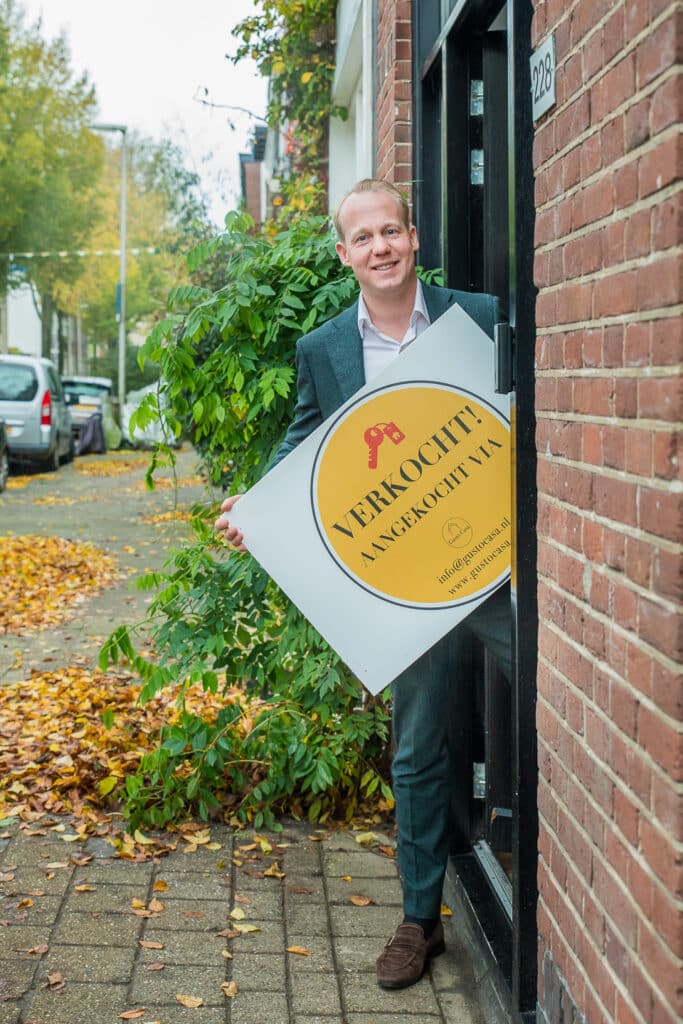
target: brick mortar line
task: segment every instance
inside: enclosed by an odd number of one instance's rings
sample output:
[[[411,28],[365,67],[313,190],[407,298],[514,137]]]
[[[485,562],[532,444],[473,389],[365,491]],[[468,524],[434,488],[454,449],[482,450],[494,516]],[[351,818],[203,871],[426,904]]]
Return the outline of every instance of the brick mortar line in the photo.
[[[624,839],[633,859],[648,877],[651,884],[659,890],[661,895],[678,906],[682,901],[673,897],[672,892],[656,874],[647,860],[643,857],[639,847],[632,844],[612,818],[607,817],[604,811],[593,799],[589,792],[582,783],[578,783],[586,800],[600,816],[604,824],[611,825],[620,838]],[[582,823],[556,790],[544,779],[546,785],[561,808],[574,825],[593,855],[597,857],[602,867],[614,872],[614,877],[620,879],[618,872],[605,856],[589,834]],[[622,785],[619,790],[635,797],[634,801],[640,814],[644,811],[649,821],[653,821],[650,809],[645,807],[635,793]],[[560,835],[541,812],[540,819],[544,821],[548,832],[555,838],[561,849],[566,850]],[[558,756],[551,746],[539,737],[540,744],[554,760],[558,760]],[[637,915],[647,919],[647,912],[632,900],[633,905]],[[591,866],[591,879],[586,881],[588,889],[592,890],[594,886],[593,870]],[[683,844],[675,843],[674,850],[680,849]],[[552,705],[543,702],[552,710]],[[585,877],[577,871],[580,878]],[[660,829],[667,836],[666,830]]]
[[[639,476],[626,470],[571,460],[564,456],[554,455],[547,456],[542,452],[537,450],[538,459],[547,462],[573,469],[581,470],[585,474],[601,478],[606,477],[610,479],[640,487],[646,487],[651,490],[660,492],[664,494],[683,494],[683,480],[663,480],[660,484],[657,478]],[[599,425],[597,421],[587,420],[571,422],[584,422],[588,425]],[[612,421],[603,421],[607,425],[613,426]],[[540,489],[539,493],[546,493]],[[608,520],[612,523],[617,520]],[[570,506],[577,508],[581,506]]]
[[[645,86],[633,93],[617,107],[607,113],[600,122],[592,123],[578,135],[572,137],[570,142],[555,151],[551,157],[534,167],[534,178],[539,172],[548,170],[556,161],[564,159],[576,147],[600,132],[607,125],[617,118],[624,115],[638,103],[652,95],[671,78],[681,75],[681,65],[673,64]],[[680,129],[677,123],[666,126],[645,141],[615,160],[609,165],[609,169],[616,169],[652,151],[660,145],[664,137],[677,134]],[[545,124],[550,124],[573,104],[584,95],[588,95],[590,101],[590,86],[586,83],[562,108],[555,108],[554,118],[550,118]],[[586,185],[603,178],[606,168],[601,168],[571,187],[565,195],[573,195]],[[600,76],[591,81],[597,82]],[[550,204],[542,204],[544,208]]]
[[[582,87],[559,107],[552,108],[553,112],[540,126],[542,128],[571,106],[584,92],[588,91],[628,56],[635,53],[642,42],[646,41],[659,27],[676,15],[679,4],[675,0],[666,9],[653,19],[649,19],[647,25],[634,37],[625,41],[624,46],[619,50],[587,80],[582,82]],[[603,16],[579,41],[569,48],[561,63],[557,65],[557,71],[563,71],[571,58],[583,52],[587,43],[603,28],[616,8],[612,7]],[[559,28],[563,21],[571,22],[572,15],[580,0],[576,0],[572,7],[563,11],[562,16],[540,36],[535,48],[545,39]],[[680,69],[680,65],[675,62],[640,89],[638,95],[642,96],[656,88],[665,76],[669,75],[672,69]]]
[[[587,938],[615,985],[634,1011],[634,1015],[643,1020],[642,1016],[636,1009],[629,990],[610,963],[605,960],[604,954],[585,927],[585,923],[569,897],[560,887],[555,876],[546,861],[549,877],[552,881],[557,892],[562,899],[562,905],[568,909],[577,922],[579,929]],[[583,964],[573,949],[567,942],[557,920],[551,911],[546,901],[539,895],[548,916],[551,920],[556,934],[561,938],[563,946],[571,958],[580,969]],[[647,969],[645,973],[653,993],[658,995],[664,1007],[675,1014],[675,1010],[662,992],[653,975]],[[610,925],[621,939],[624,946],[628,951],[631,959],[640,962],[637,950],[624,940],[614,921],[610,918]],[[580,973],[592,991],[598,1004],[605,1009],[607,1017],[613,1019],[613,1014],[606,1010],[588,975],[582,969]],[[608,913],[600,902],[600,905],[606,918]]]
[[[658,777],[659,782],[669,784],[677,796],[683,796],[683,783],[677,781],[664,769],[631,737],[622,730],[606,713],[601,710],[592,698],[588,698],[584,692],[570,685],[566,687],[577,699],[581,696],[583,705],[590,704],[591,710],[595,711],[602,724],[611,724],[618,733],[624,744],[633,753],[645,754],[654,774]],[[652,808],[646,806],[636,792],[607,765],[602,758],[597,757],[593,752],[594,756],[603,763],[608,770],[613,783],[621,790],[631,794],[640,812],[652,817]],[[550,701],[541,694],[537,694],[537,700],[550,710],[558,720],[568,724]],[[566,676],[542,654],[538,660],[565,683]],[[683,851],[683,841],[673,840],[675,848]],[[581,734],[566,726],[573,737],[580,738]],[[557,753],[546,743],[549,751],[557,758]],[[605,812],[600,810],[601,815],[605,816]],[[628,845],[632,846],[631,842],[627,839]],[[606,672],[607,676],[615,673]],[[664,888],[662,882],[663,891],[670,892]]]
[[[536,251],[541,252],[552,251],[560,242],[567,238],[578,239],[594,231],[597,225],[601,226],[607,223],[616,223],[622,220],[626,220],[634,214],[650,207],[655,207],[672,198],[677,198],[683,189],[683,179],[678,179],[644,197],[640,197],[607,215],[573,230],[557,239],[538,246]],[[574,186],[535,208],[536,214],[544,213],[557,207],[560,201],[576,196],[587,187],[605,180],[617,170],[636,162],[633,154],[638,152],[637,160],[657,148],[662,139],[658,135],[656,144],[649,147],[640,147],[604,168],[599,170]],[[675,134],[671,129],[670,134]]]
[[[673,894],[663,881],[657,876],[652,867],[643,857],[639,847],[633,845],[612,818],[608,818],[605,813],[595,802],[583,784],[578,783],[586,800],[600,816],[603,823],[612,826],[619,837],[623,837],[633,859],[648,877],[650,884],[658,889],[661,895],[676,905],[682,904],[680,899],[672,898]],[[596,852],[602,865],[615,870],[613,865],[608,862],[582,823],[557,791],[544,778],[544,782],[558,805],[572,822],[593,856]],[[644,808],[642,802],[632,790],[623,785],[619,787],[621,792],[633,797],[639,814],[643,815],[643,807],[648,820],[652,820],[650,808]],[[540,819],[544,821],[548,832],[557,839],[558,845],[566,851],[560,835],[552,826],[547,818],[540,811]],[[539,737],[540,745],[554,761],[561,760],[549,744]],[[593,869],[591,865],[591,878],[587,882],[587,887],[592,890],[593,886]],[[635,904],[638,914],[646,917],[646,911]],[[675,849],[680,848],[680,844],[674,844]],[[545,706],[553,707],[544,701]]]
[[[654,873],[651,866],[642,856],[638,847],[634,847],[612,819],[607,819],[619,836],[624,838],[634,861],[647,876],[651,885],[657,888],[664,897],[676,907],[683,907],[683,900],[672,898],[672,893]],[[591,851],[591,856],[597,856],[602,868],[611,868],[611,876],[617,879],[622,878],[611,864],[605,858],[597,845],[592,840],[581,824],[554,789],[550,791],[557,798],[557,802],[574,824]],[[559,833],[553,828],[549,820],[541,811],[539,820],[543,822],[547,831],[554,839],[558,847],[564,852],[568,852]],[[650,928],[650,922],[646,911],[631,899],[630,903],[636,914],[639,923],[644,921]],[[585,884],[586,890],[590,892],[594,889],[593,869],[591,865],[591,879],[589,880],[575,868],[575,873]],[[677,960],[679,959],[665,943],[664,948]],[[543,742],[543,747],[552,755],[552,748]],[[549,861],[545,861],[553,878],[556,877],[550,868]],[[661,937],[651,929],[652,933],[661,941]],[[626,893],[630,892],[625,884]],[[582,788],[585,794],[589,796],[586,790]],[[632,948],[629,944],[625,943],[628,948]]]
[[[644,923],[647,927],[651,935],[657,938],[660,944],[678,964],[681,960],[652,927],[646,911],[634,900],[630,899],[630,904],[633,908],[636,914],[638,921],[638,925]],[[558,847],[566,854],[568,853],[566,846],[563,844],[561,836],[552,826],[548,820],[541,813],[540,818],[545,824],[547,832],[554,838]],[[609,862],[604,858],[596,845],[591,843],[591,851],[592,855],[597,855],[602,867],[612,867],[613,870],[611,876],[621,881],[621,877]],[[567,860],[574,869],[574,873],[581,881],[586,892],[592,892],[594,888],[593,877],[589,881],[576,867],[568,856]],[[637,862],[643,871],[650,877],[651,873],[651,869],[645,860],[641,863],[642,859],[639,855],[639,850],[626,841],[629,847],[635,855],[633,859]],[[651,882],[658,883],[664,894],[671,896],[671,891],[662,887],[655,875],[652,875]],[[557,877],[552,870],[549,862],[540,855],[547,865],[549,873],[555,878]],[[683,902],[679,899],[674,899],[670,901],[677,907],[683,906]],[[631,947],[629,943],[624,940],[624,945],[636,955],[638,951]],[[623,882],[623,887],[628,894],[629,892],[627,884]],[[573,906],[572,899],[568,897],[569,903]],[[618,828],[615,831],[623,835]],[[576,823],[576,818],[571,819]],[[613,927],[614,921],[610,921]],[[562,807],[566,808],[565,803]],[[602,903],[598,904],[603,907]],[[589,836],[587,838],[590,843]]]
[[[647,38],[653,28],[664,22],[669,16],[678,10],[678,0],[672,0],[668,7],[663,10],[653,21],[649,20],[646,26],[631,42],[636,46],[641,41]],[[551,33],[556,31],[564,20],[570,20],[575,10],[580,5],[580,0],[575,0],[550,27],[546,24],[545,32],[535,44],[535,48]],[[584,45],[598,30],[603,28],[616,8],[611,7],[598,22],[594,24],[587,34],[582,37],[580,45]],[[602,71],[618,62],[617,55],[606,66],[603,65]],[[574,55],[577,51],[576,46],[570,51],[569,56]],[[560,66],[563,67],[567,59],[566,57]]]
[[[536,370],[536,377],[542,380],[554,379],[588,381],[597,381],[613,378],[620,380],[627,380],[635,378],[639,381],[650,381],[678,379],[683,371],[683,364],[679,367],[677,363],[675,373],[669,373],[656,368],[653,372],[644,372],[636,375],[628,368],[609,368],[592,370],[588,368],[580,371],[566,370]],[[604,416],[597,414],[578,413],[571,410],[552,410],[536,409],[536,419],[625,426],[633,428],[634,418],[622,416]],[[636,423],[646,425],[644,429],[652,431],[665,430],[668,423],[676,428],[676,434],[681,429],[679,420],[663,420],[650,417],[640,417]]]
[[[656,249],[645,255],[626,259],[619,263],[544,286],[539,289],[539,294],[547,295],[577,284],[590,284],[610,279],[618,274],[624,273],[644,267],[648,267],[663,261],[683,254],[683,246],[679,244],[665,249]],[[627,218],[619,218],[626,222]],[[611,223],[617,223],[614,219]]]
[[[536,325],[536,335],[554,335],[558,333],[570,333],[581,330],[586,330],[632,323],[653,323],[661,321],[678,319],[683,312],[683,303],[677,303],[669,306],[662,306],[649,310],[640,310],[602,317],[595,317],[587,320],[541,326]],[[538,290],[538,296],[546,294],[546,288]]]
[[[66,907],[73,890],[74,879],[78,867],[71,862],[70,869],[70,876],[62,897],[59,902],[59,907],[57,913],[50,929],[47,941],[49,947],[47,953],[42,954],[36,959],[30,988],[16,1001],[20,1009],[19,1020],[23,1020],[25,1011],[27,1010],[29,997],[33,996],[38,987],[37,983],[41,966],[45,965],[53,947],[53,939],[66,911]],[[30,865],[28,869],[37,867],[42,870],[39,865]],[[21,867],[17,864],[17,870]],[[19,835],[19,830],[15,835]]]
[[[678,602],[672,599],[663,598],[652,591],[644,588],[639,584],[605,564],[599,565],[593,562],[587,561],[584,555],[554,539],[547,540],[549,547],[570,557],[582,564],[591,565],[596,574],[613,582],[624,584],[624,580],[628,581],[626,588],[631,592],[645,598],[649,598],[663,610],[683,613],[683,602]],[[565,595],[583,604],[597,617],[603,614],[592,607],[588,601],[584,602],[569,591],[563,589],[559,584],[555,584],[553,577],[542,575],[541,579],[551,581],[549,586],[559,594]],[[624,634],[638,640],[646,646],[647,642],[631,631],[626,630]],[[620,629],[617,622],[607,617],[611,625],[615,628]]]
[[[543,580],[554,594],[570,599],[581,605],[602,623],[608,622],[610,626],[622,640],[637,641],[637,645],[653,660],[669,671],[676,672],[680,667],[677,661],[664,654],[637,634],[624,629],[614,620],[605,614],[594,609],[588,600],[584,601],[564,589],[550,576],[541,575],[539,579]],[[597,655],[588,648],[577,643],[567,634],[555,628],[552,623],[547,623],[548,627],[553,629],[560,636],[578,653],[588,653],[593,661],[599,660]],[[683,606],[670,601],[672,611],[680,610]],[[615,670],[614,677],[631,686],[625,678],[620,676]],[[611,668],[610,663],[605,661],[604,668]],[[645,596],[650,596],[651,592],[647,591]],[[607,573],[600,574],[611,578]]]
[[[586,935],[598,959],[604,966],[610,977],[619,989],[635,1018],[643,1024],[647,1023],[636,1007],[629,991],[624,985],[609,962],[605,960],[604,954],[586,930],[585,923],[574,906],[559,886],[555,877],[548,864],[548,875],[561,899],[562,906],[569,908],[581,932]],[[604,1004],[593,984],[592,980],[585,970],[584,966],[577,953],[567,941],[563,931],[548,904],[539,893],[539,901],[542,902],[553,929],[560,941],[568,959],[572,961],[579,975],[583,978],[586,985],[607,1020],[612,1020],[615,1016]],[[626,948],[632,953],[630,947],[626,943]],[[563,969],[565,976],[569,973]]]
[[[556,507],[581,515],[590,522],[612,529],[616,526],[620,528],[618,532],[622,533],[628,538],[645,542],[652,546],[662,547],[667,553],[678,554],[682,548],[680,542],[658,536],[638,527],[633,527],[629,525],[609,518],[590,509],[580,509],[574,504],[556,495],[552,495],[540,490],[539,495],[543,497],[547,504]]]
[[[330,909],[330,903],[323,847],[323,843],[316,843],[317,855],[324,898],[327,923],[332,961],[339,999],[342,1019],[346,1018],[348,1014],[343,986],[341,982],[342,973],[337,956],[337,946]]]
[[[624,220],[646,208],[656,206],[672,198],[676,198],[683,189],[683,179],[678,179],[644,197],[638,197],[635,201],[604,216],[575,229],[570,229],[568,233],[550,242],[543,243],[535,249],[539,252],[547,252],[557,248],[560,243],[568,239],[578,239],[594,231],[598,227]],[[586,188],[603,181],[616,170],[635,162],[630,154],[606,167],[602,168],[580,184],[554,197],[535,209],[536,215],[556,208],[561,200],[574,197]],[[666,130],[672,137],[680,133],[678,126]],[[661,141],[661,136],[657,136],[657,144],[650,147],[647,152],[653,151]],[[641,152],[638,159],[647,153]]]

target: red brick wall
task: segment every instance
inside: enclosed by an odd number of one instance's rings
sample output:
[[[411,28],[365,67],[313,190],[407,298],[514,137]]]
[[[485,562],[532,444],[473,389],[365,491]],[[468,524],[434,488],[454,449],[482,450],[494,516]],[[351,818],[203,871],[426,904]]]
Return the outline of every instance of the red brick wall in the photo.
[[[535,0],[532,45],[555,32],[558,104],[537,123],[535,136],[537,379],[539,646],[537,722],[539,741],[539,949],[540,1005],[551,1020],[551,977],[560,977],[578,1011],[592,1024],[601,1020],[671,1024],[681,1015],[683,938],[682,807],[675,785],[683,780],[681,653],[682,531],[680,436],[682,332],[681,327],[681,73],[683,5],[667,0]]]
[[[376,133],[377,137],[376,160],[376,176],[393,182],[410,193],[412,185],[412,133],[411,14],[412,0],[377,0],[377,28]]]

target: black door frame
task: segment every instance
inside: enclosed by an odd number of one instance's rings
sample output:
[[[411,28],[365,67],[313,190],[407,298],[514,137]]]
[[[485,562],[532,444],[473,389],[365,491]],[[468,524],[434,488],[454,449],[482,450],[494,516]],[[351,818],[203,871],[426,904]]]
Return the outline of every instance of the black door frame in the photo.
[[[502,1001],[512,1020],[535,1017],[537,993],[537,744],[535,720],[537,654],[535,406],[534,402],[535,288],[533,282],[534,227],[535,216],[532,155],[533,137],[530,72],[532,0],[507,0],[508,211],[510,247],[509,323],[512,329],[512,368],[514,384],[511,400],[513,468],[513,554],[512,577],[513,632],[512,729],[512,883],[510,900],[498,899],[477,858],[471,853],[456,857],[457,886],[473,916],[468,929],[478,951],[508,989]],[[467,146],[462,137],[452,138],[459,130],[444,83],[457,81],[461,56],[452,44],[453,35],[491,22],[503,5],[502,0],[451,0],[449,16],[443,20],[441,0],[417,0],[413,5],[413,111],[414,199],[424,265],[445,267],[463,259],[463,240],[444,237],[443,223],[448,223],[449,183],[454,172],[462,174],[463,150],[467,161]],[[440,208],[445,213],[434,230],[434,210]],[[458,228],[465,237],[469,229],[465,218]]]

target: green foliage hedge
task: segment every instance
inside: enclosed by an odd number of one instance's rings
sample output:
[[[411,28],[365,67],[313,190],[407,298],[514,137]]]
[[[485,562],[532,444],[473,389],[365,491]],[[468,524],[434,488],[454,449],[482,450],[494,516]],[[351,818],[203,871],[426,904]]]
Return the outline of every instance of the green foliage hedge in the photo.
[[[185,709],[178,724],[164,731],[158,749],[145,758],[138,773],[128,778],[122,795],[133,824],[163,825],[190,812],[227,815],[252,824],[275,826],[277,813],[288,811],[320,821],[331,815],[351,817],[368,798],[392,799],[386,779],[388,713],[382,702],[364,699],[362,689],[337,656],[249,555],[229,553],[201,516],[197,516],[194,542],[173,554],[164,575],[143,577],[141,585],[158,590],[149,611],[155,626],[156,660],[147,660],[135,650],[132,632],[123,626],[112,634],[102,653],[101,665],[126,657],[143,679],[142,701],[171,684],[181,684],[181,703],[190,684],[226,694],[225,708],[211,722]],[[241,492],[262,476],[292,416],[295,398],[295,340],[349,305],[356,291],[355,279],[340,265],[326,219],[298,220],[274,236],[255,235],[248,215],[229,214],[224,235],[193,250],[187,264],[192,271],[206,258],[225,261],[225,284],[216,291],[194,287],[179,288],[172,296],[172,308],[145,344],[141,357],[158,363],[169,408],[167,423],[177,433],[189,428],[214,483]],[[153,395],[138,416],[141,422],[155,415]]]

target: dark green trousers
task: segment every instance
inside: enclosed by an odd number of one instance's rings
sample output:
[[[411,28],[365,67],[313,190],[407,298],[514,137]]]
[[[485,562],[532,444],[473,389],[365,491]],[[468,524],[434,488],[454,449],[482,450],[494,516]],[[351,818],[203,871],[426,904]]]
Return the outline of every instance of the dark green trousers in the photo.
[[[504,585],[462,623],[421,657],[393,682],[393,730],[397,748],[392,765],[392,778],[398,835],[398,861],[403,883],[404,914],[423,918],[439,917],[443,883],[449,852],[449,792],[452,784],[448,744],[449,721],[458,709],[452,705],[457,700],[459,668],[463,663],[462,649],[472,632],[490,649],[507,679],[511,677],[511,622],[509,585]]]

